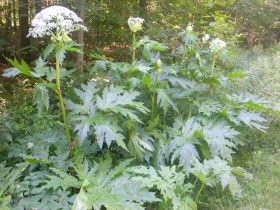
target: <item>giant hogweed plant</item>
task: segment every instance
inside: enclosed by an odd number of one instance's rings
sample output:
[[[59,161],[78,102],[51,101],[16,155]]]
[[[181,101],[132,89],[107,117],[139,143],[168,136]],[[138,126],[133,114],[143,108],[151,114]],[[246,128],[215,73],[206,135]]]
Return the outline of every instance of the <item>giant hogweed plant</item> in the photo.
[[[50,7],[39,13],[32,22],[30,36],[39,37],[46,35],[51,35],[51,43],[37,61],[33,71],[24,61],[8,60],[15,67],[6,71],[4,76],[14,76],[21,73],[34,79],[36,83],[34,90],[34,101],[39,111],[56,109],[50,103],[49,88],[57,95],[62,118],[50,117],[54,123],[40,132],[31,133],[21,138],[17,146],[11,146],[9,157],[19,162],[23,160],[29,164],[22,167],[12,168],[4,164],[0,168],[3,173],[3,182],[14,183],[0,194],[0,203],[4,209],[72,209],[76,210],[99,209],[196,209],[204,187],[214,188],[220,186],[224,189],[228,187],[233,196],[241,196],[242,190],[235,176],[251,177],[245,170],[232,164],[232,155],[241,143],[239,138],[240,128],[246,126],[265,132],[265,119],[260,113],[270,107],[268,103],[247,93],[236,91],[236,84],[242,77],[241,73],[229,68],[226,64],[229,60],[225,42],[217,38],[211,40],[209,35],[200,36],[191,25],[178,36],[179,44],[175,55],[170,55],[168,47],[145,36],[137,41],[137,32],[142,29],[143,18],[130,18],[128,22],[133,38],[131,50],[132,57],[131,62],[114,62],[106,60],[97,60],[89,73],[92,78],[86,83],[74,88],[75,96],[63,97],[61,83],[62,75],[70,75],[63,66],[66,51],[76,51],[75,45],[69,36],[71,32],[79,29],[86,30],[77,15],[64,7]],[[51,54],[55,54],[55,70],[47,60]],[[11,170],[15,171],[16,177],[7,175]],[[105,73],[107,78],[102,80],[98,75]],[[64,126],[64,133],[59,125],[61,120]],[[70,88],[66,80],[64,88]]]

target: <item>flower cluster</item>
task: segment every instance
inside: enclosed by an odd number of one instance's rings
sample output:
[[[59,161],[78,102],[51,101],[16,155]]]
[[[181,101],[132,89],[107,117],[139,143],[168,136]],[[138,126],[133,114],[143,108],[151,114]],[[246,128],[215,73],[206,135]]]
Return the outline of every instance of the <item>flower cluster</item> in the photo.
[[[189,23],[186,29],[186,31],[191,32],[193,31],[193,27],[191,23]]]
[[[80,24],[82,23],[82,19],[81,18],[77,16],[77,14],[70,10],[64,7],[60,6],[52,6],[45,9],[38,13],[32,21],[28,36],[36,38],[46,36],[53,35],[58,32],[66,35],[74,31],[81,30],[87,31],[87,29],[84,25]]]
[[[202,42],[205,43],[209,40],[210,37],[209,34],[205,34],[202,38]]]
[[[223,42],[225,41],[218,39],[220,38],[215,38],[217,39],[213,39],[210,44],[209,49],[210,47],[211,52],[218,52],[225,48],[226,46],[226,42]]]
[[[128,25],[130,29],[133,33],[135,33],[142,29],[142,24],[143,26],[144,19],[137,17],[130,17],[128,20]]]

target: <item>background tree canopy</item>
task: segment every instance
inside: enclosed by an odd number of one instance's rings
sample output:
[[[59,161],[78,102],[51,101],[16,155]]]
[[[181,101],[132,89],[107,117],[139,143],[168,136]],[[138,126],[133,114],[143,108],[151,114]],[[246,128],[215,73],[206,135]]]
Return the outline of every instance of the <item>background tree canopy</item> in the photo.
[[[35,41],[26,37],[30,23],[36,12],[50,5],[63,5],[77,12],[84,20],[90,31],[85,35],[85,42],[88,49],[97,49],[111,56],[123,59],[125,53],[122,49],[126,48],[129,43],[129,35],[126,23],[129,16],[142,16],[145,20],[144,30],[150,37],[165,40],[169,40],[170,46],[175,41],[172,32],[184,29],[190,22],[194,25],[196,31],[208,33],[221,36],[227,41],[231,41],[239,45],[252,47],[260,44],[267,46],[280,41],[280,2],[276,0],[177,0],[170,1],[166,0],[117,0],[113,1],[107,0],[83,0],[79,1],[67,0],[0,0],[0,7],[1,14],[0,23],[0,52],[5,55],[14,55],[23,57],[29,52],[36,51],[42,44],[42,42],[34,44]],[[81,40],[81,33],[79,36]]]

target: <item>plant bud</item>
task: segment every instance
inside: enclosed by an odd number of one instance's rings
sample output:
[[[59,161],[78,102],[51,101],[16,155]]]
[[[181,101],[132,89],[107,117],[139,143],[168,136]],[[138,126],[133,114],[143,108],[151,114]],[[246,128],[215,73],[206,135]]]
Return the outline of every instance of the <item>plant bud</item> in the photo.
[[[142,26],[144,21],[144,19],[137,17],[133,18],[135,17],[130,17],[128,20],[128,25],[131,31],[134,33],[139,32],[137,31],[142,30]]]

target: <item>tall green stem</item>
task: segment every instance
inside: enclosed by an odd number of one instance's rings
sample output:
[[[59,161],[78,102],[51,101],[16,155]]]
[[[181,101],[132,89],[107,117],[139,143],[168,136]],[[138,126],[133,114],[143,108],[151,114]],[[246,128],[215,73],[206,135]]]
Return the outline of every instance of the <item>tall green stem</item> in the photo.
[[[216,54],[213,55],[213,61],[212,63],[211,74],[215,73],[214,72],[215,65],[216,59]]]
[[[182,58],[181,62],[184,62],[185,60],[187,47],[185,46],[184,45],[183,51]]]
[[[155,80],[154,87],[153,89],[151,98],[152,102],[151,119],[152,118],[153,120],[155,113],[155,93],[158,85],[158,81],[159,75],[160,74],[158,69],[157,72]]]
[[[195,201],[196,203],[201,193],[204,188],[205,184],[203,182],[196,196]]]
[[[57,92],[59,97],[59,101],[60,107],[62,113],[64,126],[66,134],[68,145],[71,150],[73,146],[72,143],[71,136],[69,127],[66,114],[64,103],[61,91],[60,78],[60,64],[58,59],[56,59],[56,80]]]
[[[132,63],[134,63],[136,58],[135,54],[136,54],[135,50],[136,52],[136,46],[135,48],[136,42],[136,33],[133,32],[132,45],[131,49],[132,47]]]

